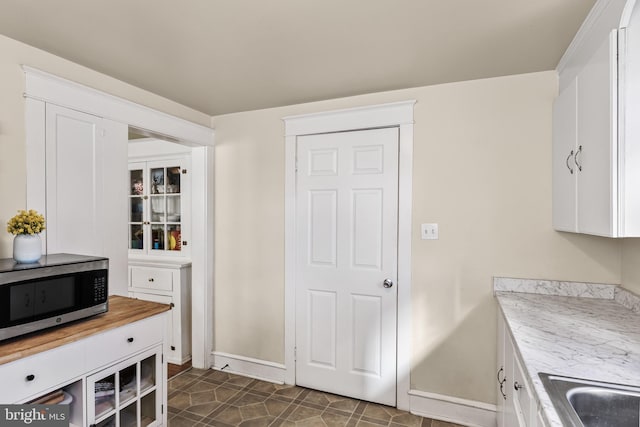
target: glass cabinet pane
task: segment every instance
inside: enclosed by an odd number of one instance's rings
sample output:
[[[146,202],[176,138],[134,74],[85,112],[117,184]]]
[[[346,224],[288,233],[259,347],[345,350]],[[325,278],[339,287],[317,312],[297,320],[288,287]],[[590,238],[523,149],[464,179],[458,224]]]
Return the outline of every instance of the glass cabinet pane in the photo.
[[[133,403],[124,408],[120,412],[120,427],[137,427],[137,406],[135,401]]]
[[[165,250],[165,225],[152,225],[151,229],[152,245],[151,249],[156,250]]]
[[[142,394],[156,385],[156,355],[153,355],[141,361],[140,368],[140,393]]]
[[[180,195],[169,195],[166,200],[166,204],[167,222],[181,222],[181,200]]]
[[[130,170],[130,195],[142,195],[144,190],[143,181],[143,170],[139,169]]]
[[[147,426],[152,423],[156,420],[156,394],[155,389],[154,391],[143,397],[141,401],[140,412],[141,410],[141,426]]]
[[[133,365],[123,369],[119,373],[119,401],[120,405],[125,405],[129,401],[137,397],[137,365]]]
[[[165,201],[164,196],[154,196],[152,195],[150,200],[151,214],[151,222],[165,222]]]
[[[129,222],[143,222],[143,197],[130,197],[130,215]]]
[[[116,422],[115,415],[114,415],[96,424],[96,427],[114,427],[116,426]]]
[[[95,409],[95,417],[98,418],[116,408],[115,393],[115,375],[112,374],[94,383]]]
[[[168,167],[167,170],[167,180],[166,193],[181,193],[180,184],[180,175],[181,171],[180,167]]]
[[[164,178],[165,168],[154,168],[150,170],[151,190],[151,194],[165,194],[164,183],[165,183]]]
[[[131,224],[130,227],[130,249],[144,249],[144,229],[142,224]]]
[[[181,234],[180,225],[167,225],[168,245],[168,249],[172,251],[181,251]]]

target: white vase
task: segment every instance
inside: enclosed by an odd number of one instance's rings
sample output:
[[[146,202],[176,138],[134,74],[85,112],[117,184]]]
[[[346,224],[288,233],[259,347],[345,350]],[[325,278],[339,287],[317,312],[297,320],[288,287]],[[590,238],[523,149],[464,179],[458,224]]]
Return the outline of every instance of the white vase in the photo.
[[[41,258],[42,252],[41,239],[39,234],[30,235],[28,234],[20,234],[15,236],[13,244],[13,258],[18,263],[32,263],[36,262]]]

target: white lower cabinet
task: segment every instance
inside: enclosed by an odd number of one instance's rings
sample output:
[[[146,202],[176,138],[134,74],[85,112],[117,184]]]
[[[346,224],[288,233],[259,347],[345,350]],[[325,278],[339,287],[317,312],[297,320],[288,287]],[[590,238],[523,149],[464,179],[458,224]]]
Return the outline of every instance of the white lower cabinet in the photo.
[[[154,261],[140,260],[129,260],[129,297],[149,301],[168,304],[172,307],[170,311],[167,328],[168,349],[167,358],[169,363],[181,365],[191,360],[191,262],[182,262],[171,260]]]
[[[542,420],[532,386],[527,378],[526,372],[521,361],[501,312],[498,316],[497,357],[498,364],[497,375],[498,399],[497,407],[498,427],[544,427],[547,425]]]
[[[167,312],[160,314],[78,340],[68,344],[5,364],[0,364],[0,404],[36,403],[62,391],[64,398],[63,403],[70,402],[70,427],[130,427],[161,426],[167,424],[166,403],[167,396],[166,383],[166,361],[163,356],[165,345],[164,338]]]

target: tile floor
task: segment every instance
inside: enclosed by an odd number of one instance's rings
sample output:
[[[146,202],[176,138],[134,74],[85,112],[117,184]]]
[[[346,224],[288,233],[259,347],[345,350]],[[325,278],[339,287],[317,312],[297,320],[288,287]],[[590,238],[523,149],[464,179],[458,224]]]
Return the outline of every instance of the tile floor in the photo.
[[[214,426],[226,427],[232,426],[255,427],[259,426],[306,427],[336,427],[340,426],[369,427],[387,426],[392,427],[410,426],[423,427],[460,427],[453,424],[419,417],[393,408],[294,386],[279,385],[218,371],[192,369],[169,379],[168,400],[169,427]]]

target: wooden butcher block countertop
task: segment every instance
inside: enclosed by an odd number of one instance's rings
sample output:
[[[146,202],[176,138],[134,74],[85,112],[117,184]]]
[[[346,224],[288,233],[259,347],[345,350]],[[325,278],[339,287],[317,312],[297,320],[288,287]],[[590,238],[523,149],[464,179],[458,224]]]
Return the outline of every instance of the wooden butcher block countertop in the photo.
[[[57,327],[0,342],[0,365],[4,364],[74,342],[87,337],[135,322],[161,313],[170,309],[169,305],[118,296],[109,296],[109,311],[89,318],[73,322],[67,325]]]

